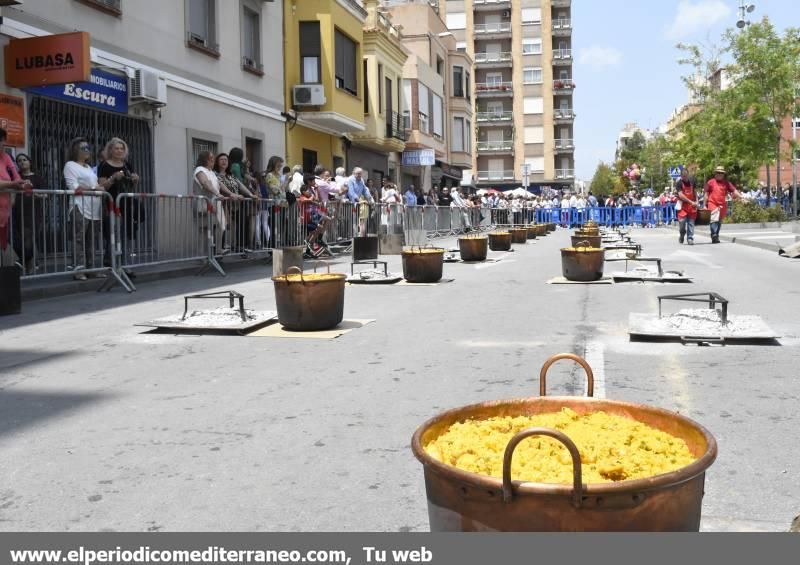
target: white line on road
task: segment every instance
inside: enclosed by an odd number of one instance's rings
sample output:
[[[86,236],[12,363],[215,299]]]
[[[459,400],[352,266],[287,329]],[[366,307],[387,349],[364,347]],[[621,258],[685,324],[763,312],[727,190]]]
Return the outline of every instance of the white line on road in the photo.
[[[605,345],[600,340],[593,340],[588,342],[585,348],[585,358],[591,367],[594,375],[594,397],[602,399],[606,397],[605,375],[604,368],[605,361],[604,356]],[[588,391],[584,388],[584,394]]]
[[[736,239],[749,240],[769,240],[786,239],[790,239],[795,240],[797,236],[793,235],[789,235],[783,234],[785,235],[771,235],[752,237],[740,237]]]

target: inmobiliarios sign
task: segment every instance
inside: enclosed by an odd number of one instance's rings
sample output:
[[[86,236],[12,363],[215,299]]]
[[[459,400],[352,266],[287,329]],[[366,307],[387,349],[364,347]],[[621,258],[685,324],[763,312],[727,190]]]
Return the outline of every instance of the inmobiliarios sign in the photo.
[[[128,113],[128,80],[126,76],[119,76],[97,69],[92,69],[90,74],[89,81],[31,88],[26,90],[32,93],[105,110],[121,113]]]
[[[19,88],[75,82],[88,80],[91,68],[90,55],[90,38],[88,32],[75,32],[20,39],[12,39],[4,50],[5,80],[8,85]]]

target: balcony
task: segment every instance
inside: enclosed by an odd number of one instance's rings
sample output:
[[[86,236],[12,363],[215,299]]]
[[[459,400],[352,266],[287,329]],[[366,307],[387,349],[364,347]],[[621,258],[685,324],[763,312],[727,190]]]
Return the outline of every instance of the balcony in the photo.
[[[513,112],[509,111],[502,111],[500,112],[477,112],[476,119],[477,123],[481,125],[490,125],[496,123],[505,123],[513,121]]]
[[[476,148],[479,153],[488,154],[512,154],[514,149],[514,142],[512,138],[507,140],[489,141],[477,141]]]
[[[571,49],[558,49],[553,51],[553,66],[560,66],[571,65],[573,61],[573,55]]]
[[[575,178],[575,169],[555,169],[555,180],[569,180]]]
[[[512,67],[512,52],[485,52],[483,53],[475,53],[474,62],[476,67],[483,68],[493,68]]]
[[[406,141],[407,137],[405,130],[406,129],[406,116],[401,115],[396,112],[387,112],[386,121],[386,138],[392,138],[401,141]]]
[[[553,90],[554,94],[558,94],[565,95],[572,94],[572,92],[576,86],[573,79],[557,79],[553,81]]]
[[[554,19],[552,23],[552,35],[562,37],[571,35],[572,31],[572,26],[571,19],[567,18],[561,18],[557,19]]]
[[[571,0],[552,0],[550,5],[554,8],[567,8],[571,7]]]
[[[554,111],[554,123],[559,124],[563,124],[575,122],[574,121],[576,115],[572,109],[567,109],[556,108]]]
[[[575,148],[573,139],[569,139],[557,138],[555,141],[555,147],[556,153],[569,153],[573,152]]]
[[[503,171],[478,171],[478,182],[491,182],[512,181],[515,179],[513,170],[505,170]]]
[[[475,84],[476,93],[476,97],[482,98],[513,97],[513,83],[509,81],[508,82],[500,81],[494,81],[492,82]]]
[[[478,38],[482,39],[486,38],[486,39],[498,36],[508,36],[511,32],[511,24],[509,20],[504,22],[481,24],[475,24],[473,30],[474,35]]]
[[[473,0],[473,11],[487,11],[501,9],[506,9],[510,10],[512,4],[511,0]]]

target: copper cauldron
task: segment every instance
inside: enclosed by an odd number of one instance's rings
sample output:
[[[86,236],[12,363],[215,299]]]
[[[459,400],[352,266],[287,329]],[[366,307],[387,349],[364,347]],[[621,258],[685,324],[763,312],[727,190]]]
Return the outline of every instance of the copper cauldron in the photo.
[[[538,224],[536,225],[537,235],[538,237],[542,237],[546,236],[549,232],[547,224]]]
[[[276,303],[279,322],[285,329],[295,331],[317,331],[331,329],[340,324],[343,318],[343,311],[346,275],[341,273],[304,274],[297,266],[289,267],[287,274],[271,277],[274,284]]]
[[[481,262],[486,260],[488,253],[488,237],[484,236],[467,236],[458,238],[461,259],[466,262]]]
[[[442,279],[443,273],[443,263],[445,250],[443,248],[427,247],[412,247],[403,249],[402,254],[403,276],[408,282],[415,283],[435,283]]]
[[[695,225],[705,226],[710,224],[711,218],[711,210],[707,209],[698,209],[695,221]]]
[[[705,473],[718,455],[715,438],[698,423],[673,412],[640,404],[592,398],[593,380],[591,369],[585,360],[571,354],[561,354],[550,358],[540,371],[540,397],[489,402],[454,409],[434,417],[418,428],[412,439],[412,449],[417,459],[423,464],[431,531],[563,532],[568,531],[699,531]],[[684,440],[696,460],[689,465],[672,472],[643,479],[587,484],[581,483],[582,465],[577,446],[561,431],[544,428],[530,428],[515,435],[506,447],[501,479],[467,472],[440,462],[425,451],[423,447],[443,433],[452,425],[466,420],[556,412],[566,407],[582,415],[598,411],[633,419]],[[513,481],[511,474],[511,459],[518,442],[532,436],[549,436],[563,443],[572,455],[573,469],[573,485]],[[567,397],[547,397],[545,381],[547,370],[558,359],[571,359],[581,364],[587,372],[589,398]]]
[[[512,239],[512,243],[517,244],[525,244],[527,241],[527,229],[523,227],[522,228],[514,227],[509,230],[511,234]]]
[[[497,232],[489,234],[489,248],[493,251],[508,251],[511,249],[512,241],[512,236],[510,232]]]
[[[562,266],[562,274],[566,279],[571,281],[586,282],[595,281],[601,279],[603,275],[604,263],[604,249],[589,247],[585,241],[581,241],[573,248],[561,248]]]
[[[549,223],[545,225],[547,225],[547,229],[549,232],[553,232],[556,231],[556,224],[554,223]]]
[[[527,231],[527,239],[530,240],[534,240],[537,238],[539,229],[534,225],[528,225],[526,229]]]
[[[600,236],[600,232],[598,227],[588,227],[584,226],[575,230],[575,235],[579,236],[583,235],[584,236]]]
[[[599,235],[590,236],[586,235],[571,235],[571,242],[573,247],[588,246],[588,247],[599,248],[601,247],[602,237]]]

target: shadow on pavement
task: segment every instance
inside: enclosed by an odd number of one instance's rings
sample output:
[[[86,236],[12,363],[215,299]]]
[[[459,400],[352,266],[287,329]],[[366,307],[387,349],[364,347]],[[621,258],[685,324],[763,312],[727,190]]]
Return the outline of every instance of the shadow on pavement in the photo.
[[[7,370],[25,368],[38,364],[75,355],[77,353],[72,351],[46,352],[34,349],[0,349],[0,372]]]
[[[16,433],[29,426],[60,417],[65,417],[74,412],[89,405],[110,397],[109,395],[95,394],[78,394],[66,392],[39,392],[0,390],[0,437]]]

